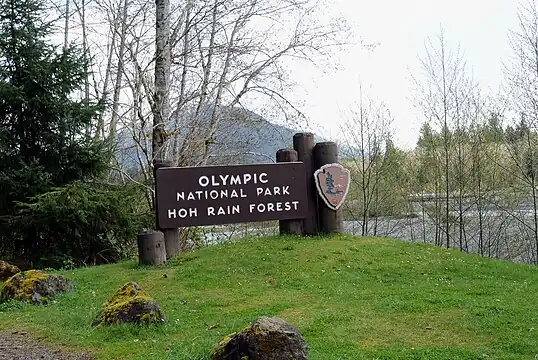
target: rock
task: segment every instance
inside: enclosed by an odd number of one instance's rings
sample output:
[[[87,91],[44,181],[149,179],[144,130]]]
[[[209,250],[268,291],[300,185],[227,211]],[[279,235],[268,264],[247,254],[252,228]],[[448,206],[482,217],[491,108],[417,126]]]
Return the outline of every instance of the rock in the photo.
[[[17,266],[9,264],[10,263],[0,260],[0,281],[4,281],[8,279],[14,275],[20,272],[20,270]]]
[[[245,359],[252,360],[308,360],[308,346],[298,330],[293,326],[280,318],[272,317],[261,317],[244,330],[226,337],[215,346],[211,360],[241,360]]]
[[[65,277],[49,274],[40,270],[27,270],[29,271],[20,272],[8,279],[2,286],[1,296],[2,300],[17,300],[39,304],[46,303],[53,299],[56,295],[63,292],[70,291],[73,287],[73,282]]]
[[[117,291],[112,298],[107,301],[103,306],[99,314],[93,322],[93,326],[127,323],[142,324],[157,323],[164,322],[165,318],[160,308],[159,304],[154,301],[144,293],[139,285],[135,282],[128,282]]]

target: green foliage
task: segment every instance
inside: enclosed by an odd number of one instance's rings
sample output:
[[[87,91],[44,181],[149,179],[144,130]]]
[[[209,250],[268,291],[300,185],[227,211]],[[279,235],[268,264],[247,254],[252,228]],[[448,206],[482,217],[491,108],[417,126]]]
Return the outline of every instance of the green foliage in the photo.
[[[28,251],[25,257],[38,266],[66,267],[119,261],[130,255],[135,245],[138,231],[142,228],[151,226],[153,216],[145,204],[140,188],[110,184],[75,182],[39,195],[30,203],[20,203],[10,225],[21,232],[34,234],[33,244],[40,252]],[[18,248],[16,243],[12,249],[3,249],[11,254],[26,250]]]
[[[348,199],[344,204],[344,216],[348,219],[360,220],[366,217],[391,216],[400,217],[406,215],[408,208],[407,197],[411,174],[407,170],[408,155],[402,150],[397,148],[389,136],[385,142],[384,151],[379,150],[376,156],[357,157],[345,159],[343,163],[351,172],[351,181]]]
[[[97,178],[106,170],[110,153],[105,145],[92,137],[88,130],[101,109],[100,105],[84,100],[77,100],[76,93],[86,81],[88,75],[85,71],[88,61],[87,56],[74,45],[63,50],[48,43],[46,39],[53,31],[51,25],[45,22],[44,2],[40,0],[2,0],[0,4],[0,190],[0,244],[9,257],[17,257],[21,260],[35,260],[40,255],[49,256],[55,246],[58,254],[67,248],[74,250],[66,255],[72,256],[85,247],[91,248],[98,242],[105,244],[111,240],[93,239],[90,245],[68,245],[60,242],[79,241],[104,232],[103,225],[88,233],[89,226],[82,227],[78,232],[88,232],[84,235],[74,234],[73,224],[89,218],[85,213],[75,220],[76,214],[98,207],[85,208],[82,201],[80,210],[73,206],[67,208],[74,214],[57,214],[63,210],[50,208],[50,214],[46,215],[43,210],[47,205],[59,205],[52,189],[67,186],[74,181]],[[20,212],[16,205],[20,202],[27,203],[37,200],[34,207],[27,206],[38,218],[32,219],[29,212]],[[89,191],[89,189],[75,186],[69,190]],[[56,224],[52,224],[53,215],[61,215]],[[59,221],[65,221],[64,228],[59,227]],[[101,251],[108,245],[96,247]],[[97,212],[101,216],[107,216],[105,212]],[[70,229],[63,234],[60,229]]]
[[[296,326],[309,344],[311,360],[344,359],[443,359],[447,360],[496,359],[534,359],[538,340],[536,302],[538,287],[538,267],[489,259],[456,251],[386,239],[338,235],[331,237],[298,238],[292,237],[270,237],[204,248],[196,252],[184,253],[165,266],[140,267],[133,261],[61,272],[76,282],[76,291],[61,295],[56,303],[44,308],[6,308],[0,315],[0,329],[24,329],[48,341],[83,349],[92,349],[97,360],[118,359],[209,359],[213,346],[227,335],[240,330],[260,316],[277,316]],[[121,285],[134,280],[156,301],[167,316],[167,322],[157,327],[113,326],[97,329],[91,326],[103,303],[113,295]]]
[[[476,181],[478,177],[483,191],[498,188],[500,180],[506,186],[512,177],[501,179],[499,173],[507,169],[509,165],[505,148],[505,142],[510,137],[509,130],[502,129],[500,116],[494,113],[481,123],[466,124],[445,134],[440,130],[434,130],[428,122],[422,125],[415,152],[416,158],[412,168],[414,183],[413,189],[417,193],[445,193],[447,185],[449,193],[456,191],[470,192],[475,191],[477,186]],[[450,142],[445,145],[443,141],[443,134],[450,138]],[[446,180],[446,160],[448,160],[448,184]],[[522,130],[518,127],[517,134],[519,140]]]

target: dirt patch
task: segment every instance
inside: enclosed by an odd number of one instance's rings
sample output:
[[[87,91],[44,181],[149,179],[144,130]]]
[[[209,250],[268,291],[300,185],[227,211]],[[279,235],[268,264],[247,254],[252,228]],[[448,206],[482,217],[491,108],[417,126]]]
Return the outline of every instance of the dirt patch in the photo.
[[[0,331],[0,360],[93,360],[94,358],[87,353],[74,353],[59,349],[55,347],[46,344],[39,340],[34,338],[26,332],[22,331]]]

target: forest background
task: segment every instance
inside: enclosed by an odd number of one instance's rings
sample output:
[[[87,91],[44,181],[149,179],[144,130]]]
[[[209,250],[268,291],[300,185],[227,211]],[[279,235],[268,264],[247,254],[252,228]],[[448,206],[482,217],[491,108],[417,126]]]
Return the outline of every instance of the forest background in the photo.
[[[296,86],[289,62],[328,69],[335,63],[334,52],[348,46],[349,30],[342,19],[323,16],[324,0],[157,0],[153,3],[134,0],[1,0],[0,5],[0,256],[35,266],[75,266],[117,261],[133,255],[137,231],[153,226],[153,163],[164,160],[172,161],[175,167],[273,161],[276,149],[290,145],[292,132],[310,129],[302,104],[290,95]],[[410,100],[421,112],[423,123],[414,149],[399,148],[394,141],[394,118],[388,106],[361,89],[354,108],[345,110],[343,135],[339,140],[341,161],[351,169],[353,182],[345,209],[346,231],[366,235],[388,236],[456,248],[488,256],[538,264],[538,132],[538,12],[535,1],[525,1],[519,6],[519,26],[507,34],[513,53],[502,68],[506,85],[499,92],[486,93],[473,77],[459,46],[448,43],[442,27],[436,36],[426,38],[420,71],[409,75],[413,78]],[[180,236],[184,247],[228,240],[240,234],[275,232],[275,223],[182,229]],[[364,51],[375,51],[375,44],[363,43]]]

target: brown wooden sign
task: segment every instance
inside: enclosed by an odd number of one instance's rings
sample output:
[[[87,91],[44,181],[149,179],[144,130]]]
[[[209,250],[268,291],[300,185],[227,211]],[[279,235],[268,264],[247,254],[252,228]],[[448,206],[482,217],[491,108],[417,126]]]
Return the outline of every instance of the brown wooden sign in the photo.
[[[308,212],[305,171],[303,162],[291,162],[289,163],[175,168],[161,168],[156,171],[156,187],[157,215],[159,227],[163,229],[192,226],[211,225],[259,221],[300,219],[305,218]]]

